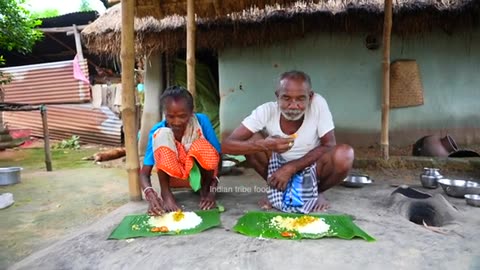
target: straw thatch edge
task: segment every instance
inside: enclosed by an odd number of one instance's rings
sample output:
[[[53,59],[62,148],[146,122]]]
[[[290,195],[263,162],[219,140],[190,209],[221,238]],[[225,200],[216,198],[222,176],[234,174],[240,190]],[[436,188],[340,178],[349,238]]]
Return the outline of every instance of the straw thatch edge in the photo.
[[[266,6],[278,4],[285,5],[289,5],[299,0],[195,0],[195,11],[198,16],[211,19],[224,16],[232,13],[241,11],[251,7],[263,8]],[[187,12],[186,7],[186,0],[172,0],[168,1],[162,0],[136,0],[136,5],[135,16],[139,18],[149,17],[160,18],[174,14],[185,16]],[[309,0],[309,2],[321,2],[327,0]]]
[[[205,48],[218,50],[228,47],[263,46],[275,43],[275,42],[300,38],[311,32],[337,32],[352,33],[356,32],[381,33],[383,22],[383,12],[380,5],[363,4],[359,6],[350,5],[338,10],[308,9],[298,9],[291,11],[284,8],[278,8],[270,12],[251,10],[212,20],[197,19],[197,48]],[[396,35],[405,36],[427,33],[435,29],[440,29],[450,34],[457,31],[469,31],[476,27],[479,22],[480,1],[457,1],[455,5],[442,7],[406,1],[405,5],[395,7],[392,32]],[[136,41],[136,51],[140,54],[156,51],[165,52],[174,52],[185,48],[185,17],[175,15],[159,20],[149,17],[135,19]],[[104,14],[96,21],[85,29],[82,33],[87,48],[92,53],[115,56],[120,53],[120,40],[121,22],[112,22],[112,14]]]

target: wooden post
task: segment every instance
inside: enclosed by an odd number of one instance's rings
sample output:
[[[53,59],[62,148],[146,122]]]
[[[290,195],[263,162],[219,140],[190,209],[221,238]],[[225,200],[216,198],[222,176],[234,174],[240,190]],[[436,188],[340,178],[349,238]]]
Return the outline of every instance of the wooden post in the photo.
[[[40,108],[41,115],[43,128],[44,144],[45,158],[46,170],[48,171],[52,171],[52,165],[50,147],[49,137],[49,133],[47,117],[47,107],[43,104]]]
[[[195,84],[195,66],[196,62],[195,55],[195,34],[196,30],[195,15],[194,0],[187,0],[187,53],[186,57],[187,73],[187,88],[195,98],[195,91],[196,93]]]
[[[74,37],[75,38],[76,50],[78,57],[78,59],[80,62],[84,60],[83,52],[81,42],[81,38],[80,34],[76,25],[74,23],[73,27]]]
[[[122,70],[121,74],[122,88],[122,103],[121,107],[122,119],[125,137],[126,161],[126,167],[128,174],[130,200],[134,201],[138,201],[142,199],[140,187],[139,174],[139,163],[137,142],[135,94],[134,83],[134,54],[134,16],[135,0],[123,0],[121,9],[122,19],[121,44],[121,56]]]
[[[382,60],[383,67],[382,71],[383,71],[382,107],[381,128],[381,148],[382,156],[385,160],[389,160],[389,116],[390,106],[389,102],[390,96],[390,47],[391,39],[392,17],[392,0],[385,0],[384,7],[384,16],[383,39],[383,62]]]

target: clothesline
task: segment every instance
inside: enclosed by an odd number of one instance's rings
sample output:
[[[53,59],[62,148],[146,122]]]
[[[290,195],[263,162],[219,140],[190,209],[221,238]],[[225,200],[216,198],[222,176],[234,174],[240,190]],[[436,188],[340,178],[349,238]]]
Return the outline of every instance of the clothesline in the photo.
[[[42,121],[44,141],[45,157],[46,171],[52,171],[52,165],[50,147],[49,132],[48,128],[47,115],[47,107],[44,105],[35,105],[15,103],[0,103],[0,111],[32,111],[39,110],[41,115]]]

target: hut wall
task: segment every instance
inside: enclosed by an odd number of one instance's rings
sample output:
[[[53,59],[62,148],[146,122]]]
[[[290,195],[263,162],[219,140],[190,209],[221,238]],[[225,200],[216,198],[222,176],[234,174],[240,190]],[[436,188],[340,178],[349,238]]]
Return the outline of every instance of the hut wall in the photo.
[[[277,77],[284,71],[295,69],[307,72],[311,77],[314,90],[325,97],[333,114],[338,141],[358,145],[371,145],[379,142],[381,109],[381,48],[377,50],[370,50],[365,47],[365,34],[331,34],[325,33],[310,35],[301,40],[286,42],[268,48],[230,48],[219,52],[219,70],[221,102],[220,112],[221,118],[222,137],[230,133],[252,109],[264,102],[274,100],[274,91]],[[430,134],[452,135],[458,143],[480,143],[480,28],[472,32],[448,34],[438,31],[405,39],[395,36],[392,40],[392,61],[400,59],[416,59],[419,66],[424,90],[424,105],[413,107],[392,109],[390,116],[390,145],[410,145],[422,136]]]

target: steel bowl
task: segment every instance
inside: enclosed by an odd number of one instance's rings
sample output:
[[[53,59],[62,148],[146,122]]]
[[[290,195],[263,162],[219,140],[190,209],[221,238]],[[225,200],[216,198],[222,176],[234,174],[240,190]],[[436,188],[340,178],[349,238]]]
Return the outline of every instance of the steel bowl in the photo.
[[[227,160],[223,160],[222,163],[221,174],[227,174],[231,172],[232,172],[232,170],[236,165],[237,164],[233,161]]]
[[[480,195],[476,194],[466,194],[464,196],[466,200],[467,204],[478,207],[480,207]]]
[[[476,182],[463,180],[440,179],[438,182],[447,195],[454,197],[461,198],[462,198],[467,194],[480,194],[480,184]]]
[[[372,184],[374,181],[367,175],[355,174],[347,176],[344,180],[343,179],[342,185],[346,187],[350,187],[357,188],[362,187],[366,185]]]
[[[0,168],[0,186],[16,184],[20,182],[20,174],[21,170],[24,170],[20,167],[6,167],[4,168]]]

